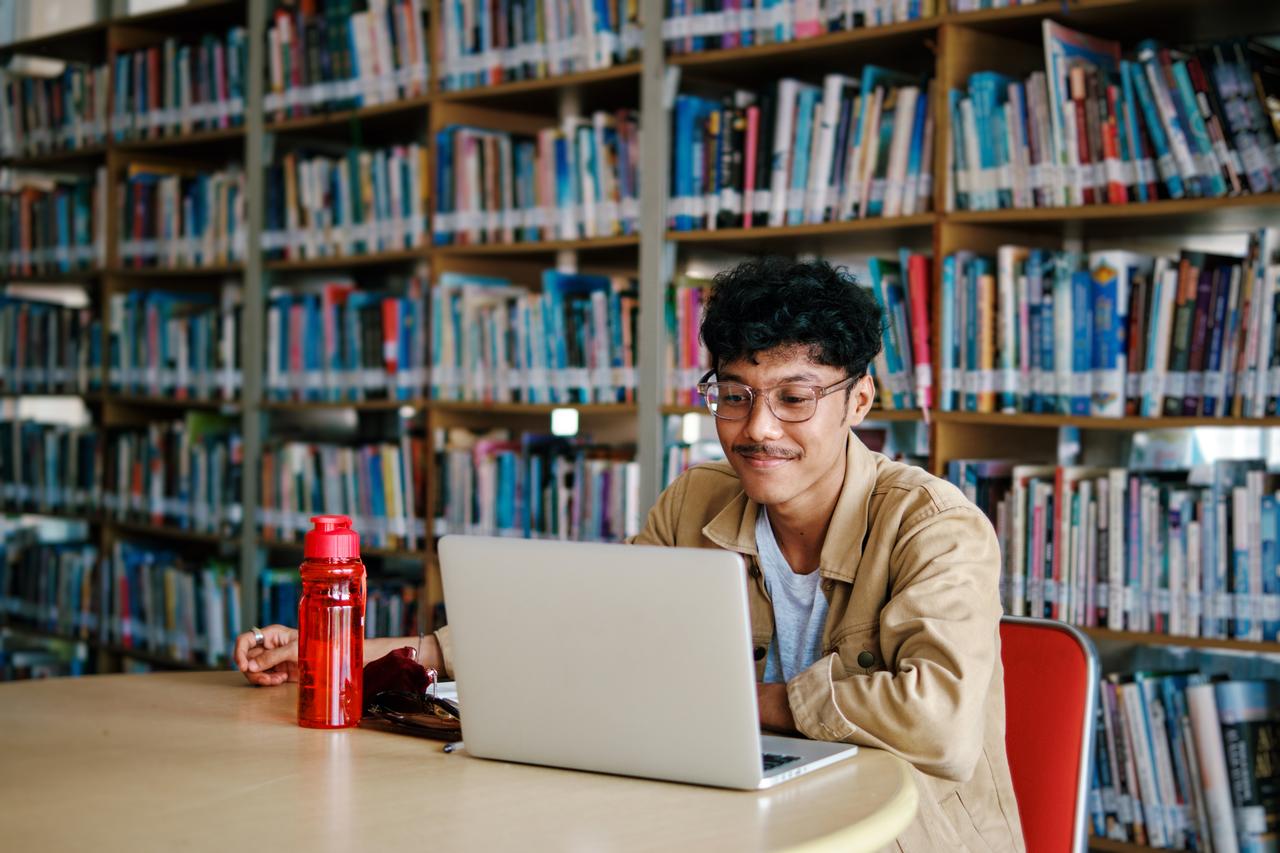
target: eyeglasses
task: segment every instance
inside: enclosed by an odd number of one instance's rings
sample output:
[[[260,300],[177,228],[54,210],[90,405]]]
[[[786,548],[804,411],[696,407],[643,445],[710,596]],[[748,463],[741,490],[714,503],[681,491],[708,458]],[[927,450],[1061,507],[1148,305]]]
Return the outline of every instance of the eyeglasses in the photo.
[[[780,421],[794,423],[807,421],[815,414],[819,399],[850,384],[857,379],[851,376],[827,387],[791,383],[760,389],[736,382],[706,381],[714,374],[713,370],[707,372],[696,387],[703,396],[710,412],[717,418],[727,420],[739,420],[747,418],[752,410],[757,395],[762,396],[773,415]]]

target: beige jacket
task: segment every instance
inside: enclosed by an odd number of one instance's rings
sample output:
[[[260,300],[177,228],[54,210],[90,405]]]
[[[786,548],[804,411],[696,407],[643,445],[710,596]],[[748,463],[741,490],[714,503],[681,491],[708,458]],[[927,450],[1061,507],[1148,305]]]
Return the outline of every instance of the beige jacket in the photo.
[[[999,547],[989,522],[956,488],[918,468],[893,462],[867,448],[850,432],[844,482],[820,557],[821,588],[829,603],[820,660],[787,685],[796,726],[808,737],[887,749],[913,764],[921,800],[917,820],[898,840],[897,849],[904,851],[1021,851],[1025,850],[1004,747],[1004,701],[999,646]],[[754,654],[760,679],[774,630],[772,607],[758,562],[754,530],[759,506],[747,498],[728,463],[693,467],[661,494],[636,542],[640,544],[728,549],[747,556]],[[448,630],[438,631],[447,671],[452,671],[452,650]]]
[[[1023,851],[1024,845],[1004,746],[1004,698],[998,634],[1000,561],[996,537],[986,517],[947,481],[869,451],[851,431],[847,447],[845,481],[822,549],[819,569],[829,608],[822,641],[823,657],[788,684],[788,696],[798,729],[808,737],[887,749],[914,765],[921,800],[918,819],[897,841],[902,851]],[[693,467],[662,493],[636,543],[729,549],[747,556],[754,653],[759,679],[774,631],[772,607],[758,562],[754,531],[759,506],[748,498],[727,462]]]

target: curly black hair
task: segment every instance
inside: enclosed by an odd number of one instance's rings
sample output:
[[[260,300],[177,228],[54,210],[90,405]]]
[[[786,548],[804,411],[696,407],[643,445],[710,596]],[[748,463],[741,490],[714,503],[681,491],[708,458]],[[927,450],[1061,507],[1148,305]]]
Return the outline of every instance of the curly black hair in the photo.
[[[824,260],[798,261],[779,256],[764,256],[745,261],[716,275],[712,290],[706,306],[700,332],[716,368],[738,359],[753,359],[758,353],[782,346],[796,345],[810,348],[810,357],[819,364],[842,368],[852,377],[861,379],[882,346],[883,312],[870,291],[859,285],[845,267],[834,267]]]

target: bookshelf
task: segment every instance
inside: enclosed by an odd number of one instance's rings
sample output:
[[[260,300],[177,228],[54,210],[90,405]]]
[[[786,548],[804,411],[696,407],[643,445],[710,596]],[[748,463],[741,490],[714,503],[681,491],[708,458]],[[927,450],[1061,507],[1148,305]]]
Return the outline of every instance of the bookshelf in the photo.
[[[120,52],[154,44],[169,34],[239,25],[248,29],[244,124],[151,139],[125,140],[9,160],[12,168],[83,170],[104,166],[115,176],[133,162],[210,167],[239,162],[245,173],[248,236],[241,261],[173,270],[136,268],[121,263],[112,222],[104,268],[21,278],[30,284],[67,284],[83,288],[103,306],[112,293],[141,288],[211,290],[230,277],[241,284],[244,310],[238,351],[243,365],[262,363],[267,290],[294,275],[351,272],[362,276],[429,268],[432,280],[446,270],[531,277],[547,267],[628,269],[638,274],[641,305],[662,305],[671,257],[705,249],[790,251],[809,246],[911,245],[932,251],[935,261],[959,249],[993,250],[1006,241],[1056,248],[1182,232],[1238,230],[1278,221],[1280,193],[1042,209],[945,212],[943,185],[950,126],[943,106],[937,105],[933,208],[913,215],[789,226],[668,231],[664,211],[670,130],[662,91],[671,70],[684,81],[759,81],[800,70],[850,69],[867,61],[900,61],[931,73],[941,90],[963,86],[970,73],[992,67],[1019,74],[1044,62],[1037,41],[1040,22],[1049,15],[1082,30],[1120,37],[1142,35],[1211,37],[1256,29],[1257,6],[1240,2],[1210,4],[1189,0],[1079,0],[961,13],[780,43],[664,57],[661,33],[646,31],[642,59],[588,72],[441,92],[434,74],[427,93],[365,107],[335,109],[281,120],[264,114],[266,3],[198,2],[134,18],[118,17],[77,30],[6,45],[0,51],[108,63]],[[264,141],[284,150],[317,141],[337,145],[425,142],[438,130],[458,123],[534,134],[574,111],[582,114],[603,104],[635,107],[644,120],[639,234],[507,244],[437,245],[317,258],[265,260],[258,236],[264,230]],[[267,438],[262,417],[348,411],[370,418],[410,409],[423,417],[427,436],[441,425],[473,426],[523,424],[543,430],[554,406],[433,401],[425,399],[308,402],[265,400],[260,375],[246,370],[238,401],[179,400],[108,392],[84,397],[109,410],[112,422],[143,421],[190,409],[228,412],[239,418],[246,470],[252,470]],[[1106,433],[1203,426],[1276,427],[1280,418],[1120,418],[932,411],[927,417],[933,470],[960,456],[1052,454],[1063,427]],[[638,390],[635,404],[570,404],[585,422],[627,432],[637,446],[646,503],[657,497],[664,418],[702,410],[662,404],[664,323],[660,311],[642,311],[639,330]],[[238,537],[245,619],[256,612],[257,549],[288,550],[284,544],[261,542],[251,522]],[[387,555],[422,561],[429,599],[438,602],[439,586],[427,549]],[[246,476],[241,499],[250,520],[258,504],[257,482]],[[873,411],[875,420],[920,421],[922,412]],[[1197,642],[1135,633],[1124,637],[1138,643]],[[939,317],[940,264],[934,263],[934,315]],[[661,17],[662,3],[648,2],[644,11],[649,20]],[[1242,643],[1229,648],[1274,652],[1270,645]],[[121,526],[99,518],[102,529]]]

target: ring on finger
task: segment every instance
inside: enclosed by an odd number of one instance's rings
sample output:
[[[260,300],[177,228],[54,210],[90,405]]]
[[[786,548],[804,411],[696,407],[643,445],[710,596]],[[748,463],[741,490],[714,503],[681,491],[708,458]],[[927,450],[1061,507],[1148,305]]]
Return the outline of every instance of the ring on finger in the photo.
[[[264,634],[260,628],[255,626],[251,628],[251,630],[254,636],[255,642],[255,647],[265,647],[265,638]]]

